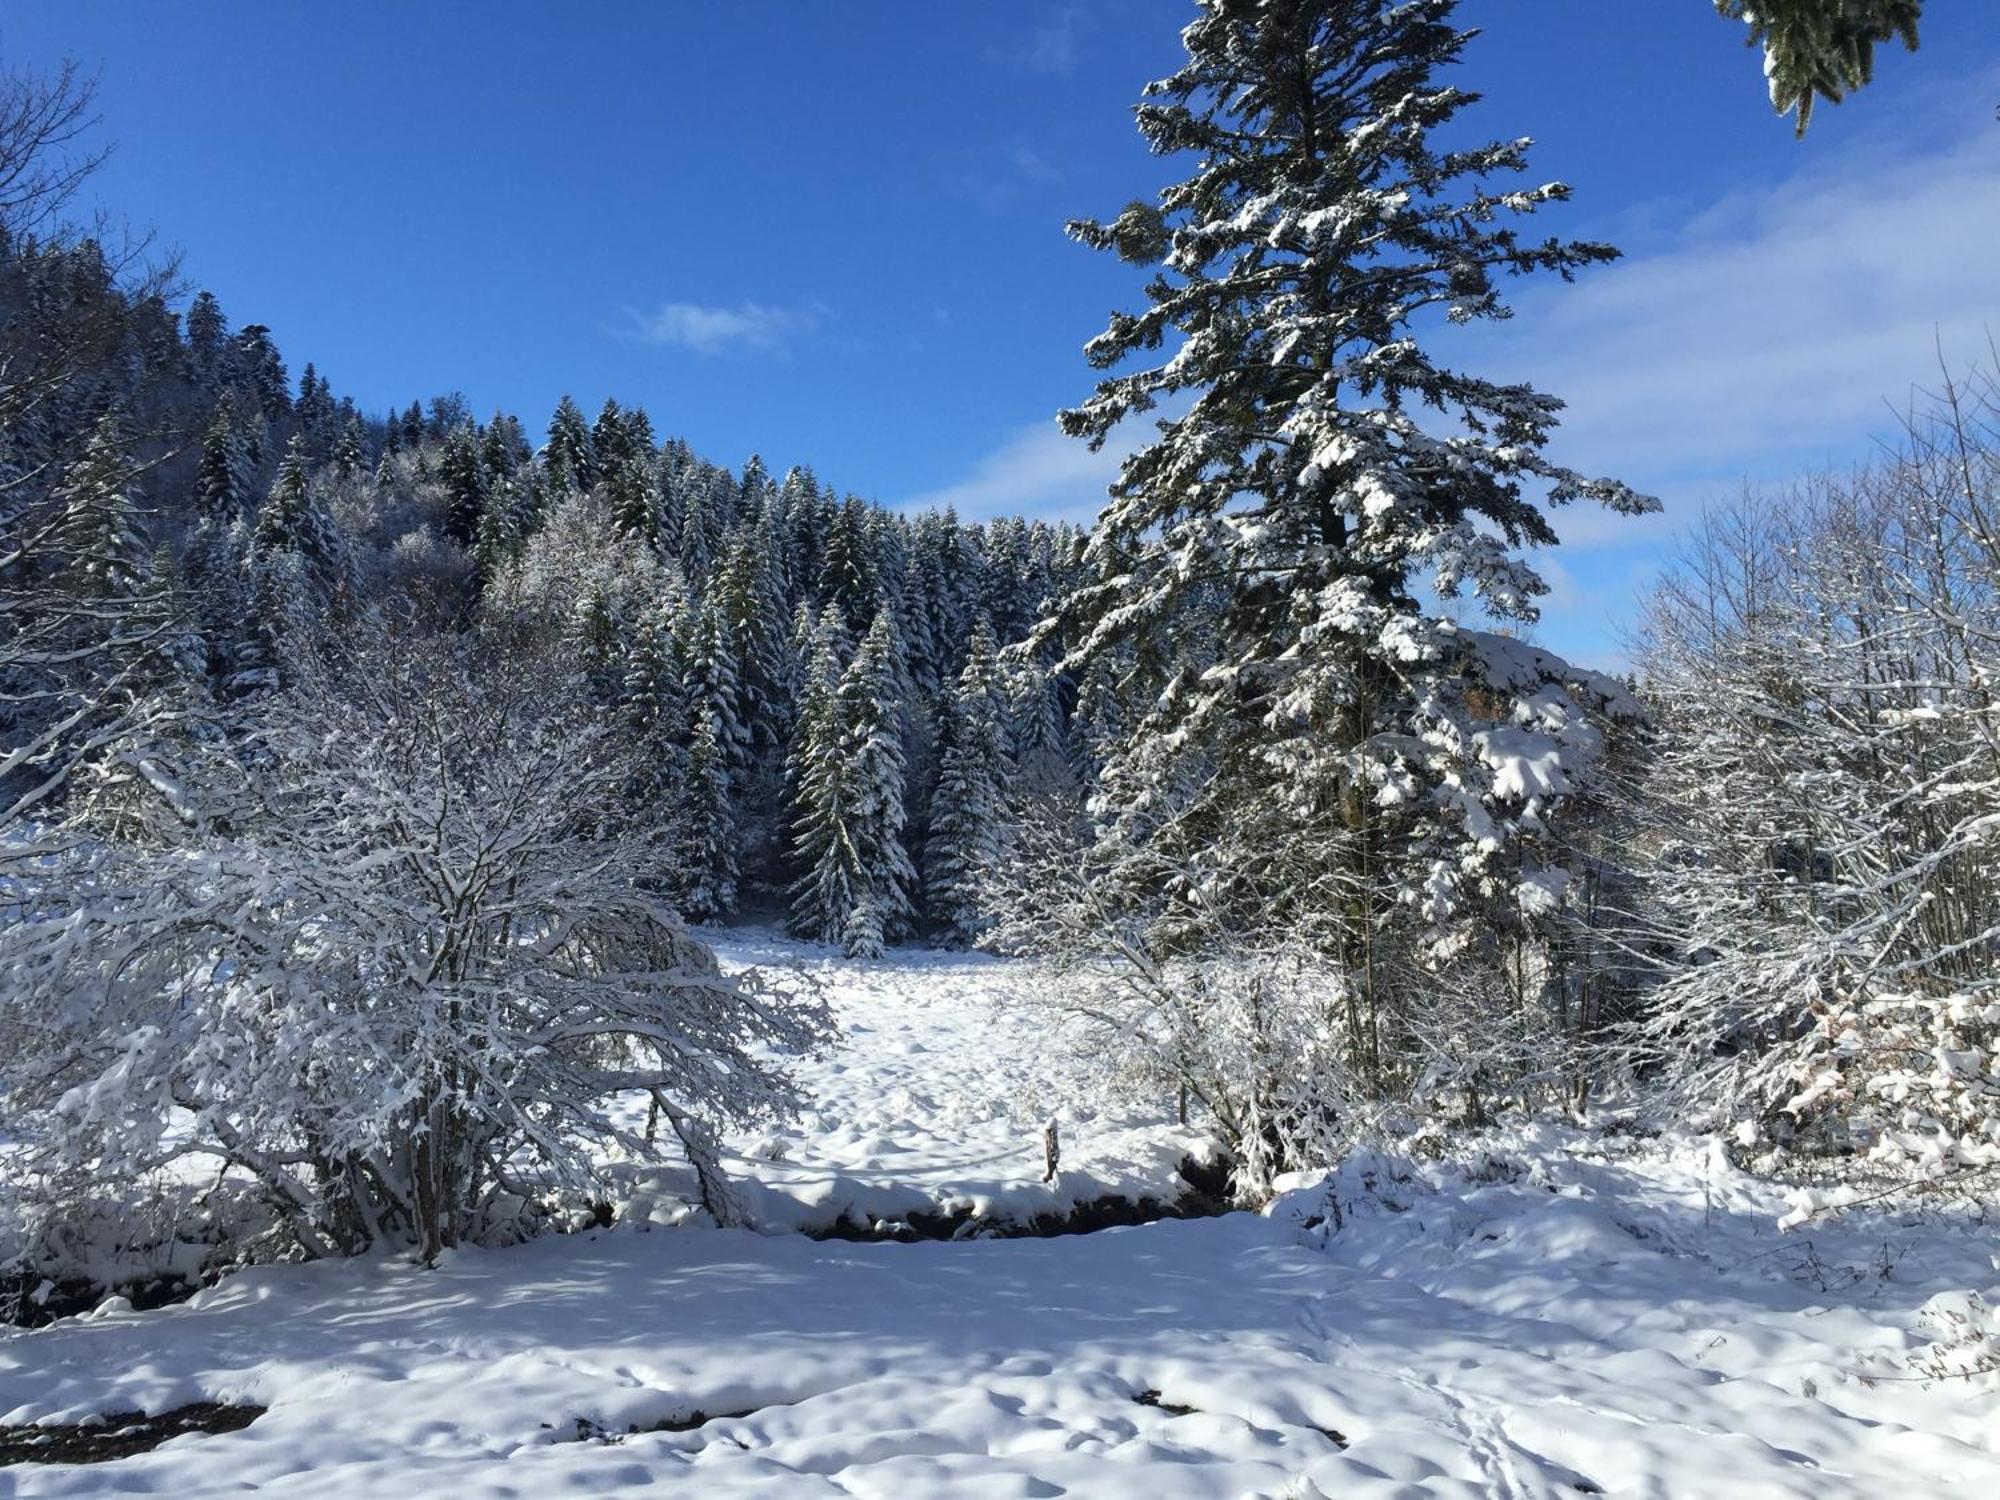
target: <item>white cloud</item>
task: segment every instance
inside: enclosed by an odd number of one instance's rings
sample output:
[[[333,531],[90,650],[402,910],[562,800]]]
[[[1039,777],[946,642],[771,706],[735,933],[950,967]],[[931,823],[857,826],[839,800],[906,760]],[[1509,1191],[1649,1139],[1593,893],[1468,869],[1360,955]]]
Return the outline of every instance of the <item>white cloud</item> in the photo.
[[[789,337],[811,330],[820,320],[819,308],[784,308],[746,300],[734,306],[715,306],[684,302],[664,302],[650,314],[628,309],[629,334],[643,342],[688,349],[706,356],[726,352],[767,352],[781,348]]]
[[[1092,453],[1084,440],[1067,437],[1052,420],[1019,430],[973,465],[968,475],[957,482],[908,499],[899,508],[913,511],[954,506],[962,519],[970,521],[1015,514],[1088,523],[1104,505],[1107,489],[1136,441],[1108,443],[1101,452]]]
[[[1986,356],[1988,331],[2000,327],[2000,279],[1993,275],[1994,246],[2000,243],[2000,159],[1988,121],[1979,135],[1930,152],[1861,149],[1825,161],[1759,195],[1728,200],[1683,225],[1658,248],[1586,274],[1575,287],[1544,286],[1519,300],[1519,316],[1477,362],[1491,374],[1514,368],[1570,403],[1555,446],[1562,460],[1669,492],[1677,485],[1782,477],[1809,466],[1861,457],[1914,387],[1936,378],[1938,349],[1955,367]]]

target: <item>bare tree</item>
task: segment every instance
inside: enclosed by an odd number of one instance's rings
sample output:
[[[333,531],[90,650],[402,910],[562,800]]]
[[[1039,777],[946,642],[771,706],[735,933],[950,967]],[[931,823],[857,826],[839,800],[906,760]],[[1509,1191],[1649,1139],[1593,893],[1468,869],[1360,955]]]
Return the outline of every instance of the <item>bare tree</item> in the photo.
[[[1911,417],[1901,453],[1868,471],[1745,501],[1708,519],[1651,607],[1642,664],[1663,728],[1662,752],[1648,789],[1650,910],[1670,957],[1652,1016],[1640,1032],[1642,1062],[1667,1069],[1687,1105],[1710,1124],[1734,1124],[1745,1148],[1831,1163],[1837,1171],[1972,1190],[2000,1172],[2000,627],[2000,391],[1979,380],[1946,383],[1935,403]]]

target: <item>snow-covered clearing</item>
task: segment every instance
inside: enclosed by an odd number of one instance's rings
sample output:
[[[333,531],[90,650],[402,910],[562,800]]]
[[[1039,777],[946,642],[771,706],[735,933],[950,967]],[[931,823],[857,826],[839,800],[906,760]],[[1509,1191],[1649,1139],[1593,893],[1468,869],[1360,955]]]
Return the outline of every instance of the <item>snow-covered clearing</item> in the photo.
[[[775,1129],[729,1138],[725,1158],[749,1221],[763,1228],[892,1225],[913,1211],[968,1212],[982,1219],[1021,1221],[1104,1196],[1173,1200],[1187,1188],[1178,1171],[1183,1158],[1210,1155],[1202,1132],[1176,1126],[1164,1101],[1121,1102],[1104,1099],[1087,1063],[1066,1044],[1050,1009],[1035,1005],[1035,969],[975,954],[912,950],[880,962],[845,961],[833,950],[745,928],[716,945],[726,967],[779,964],[796,967],[823,985],[845,1033],[840,1046],[821,1058],[789,1063],[810,1101],[800,1117]],[[691,1170],[639,1171],[624,1215],[675,1223],[699,1197]],[[1058,1124],[1061,1169],[1054,1183],[1045,1182],[1044,1127],[1053,1118]],[[643,1122],[644,1099],[631,1100],[625,1121],[635,1129]]]
[[[1488,1142],[1486,1157],[1422,1167],[1386,1159],[1351,1162],[1332,1184],[1340,1227],[1322,1219],[1327,1193],[1300,1186],[1268,1218],[1241,1214],[1057,1238],[854,1244],[738,1230],[620,1227],[449,1257],[433,1271],[377,1262],[258,1269],[155,1313],[111,1311],[0,1339],[0,1425],[215,1400],[265,1403],[270,1412],[239,1433],[187,1437],[109,1465],[0,1467],[0,1495],[534,1496],[660,1491],[706,1497],[1267,1496],[1916,1496],[2000,1493],[2000,1393],[1915,1379],[1905,1360],[1930,1340],[1919,1311],[1935,1293],[1995,1288],[1990,1237],[1872,1220],[1779,1236],[1780,1193],[1735,1174],[1703,1141],[1635,1141],[1531,1127]],[[847,1041],[802,1074],[817,1102],[773,1140],[732,1142],[757,1206],[816,1222],[850,1201],[877,1215],[953,1200],[1025,1213],[1120,1186],[1166,1190],[1185,1135],[1165,1118],[1092,1103],[1047,1033],[1004,1001],[1033,972],[984,960],[918,956],[828,969]],[[1067,1177],[1041,1185],[1040,1124],[1063,1114]],[[769,939],[732,939],[732,959],[773,956]],[[703,1413],[704,1426],[626,1434]]]

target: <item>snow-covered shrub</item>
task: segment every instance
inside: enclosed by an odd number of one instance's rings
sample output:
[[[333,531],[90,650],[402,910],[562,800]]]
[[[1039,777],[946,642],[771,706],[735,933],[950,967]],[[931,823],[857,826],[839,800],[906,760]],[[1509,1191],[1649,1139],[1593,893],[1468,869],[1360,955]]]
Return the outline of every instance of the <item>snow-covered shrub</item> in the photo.
[[[601,1148],[652,1149],[616,1125],[604,1104],[619,1091],[650,1090],[690,1153],[703,1155],[710,1121],[758,1119],[788,1107],[787,1081],[754,1048],[810,1048],[827,1033],[820,1006],[754,974],[730,978],[639,875],[655,865],[660,831],[622,799],[634,771],[617,735],[580,705],[567,674],[469,638],[352,630],[259,710],[263,757],[247,772],[211,755],[198,819],[164,821],[157,843],[86,846],[22,882],[27,918],[0,930],[0,1133],[22,1141],[34,1170],[102,1192],[179,1164],[250,1177],[306,1254],[337,1253],[388,1240],[433,1253],[488,1223],[488,1206],[592,1189]]]
[[[2000,1188],[2000,989],[1978,996],[1959,994],[1937,997],[1907,994],[1864,1000],[1843,997],[1818,1013],[1807,1035],[1812,1045],[1797,1054],[1791,1066],[1797,1091],[1780,1106],[1787,1121],[1844,1139],[1847,1147],[1889,1182],[1975,1197]],[[1838,1201],[1806,1190],[1796,1206],[1802,1214],[1840,1205]]]
[[[1268,927],[1254,932],[1226,924],[1199,897],[1208,884],[1201,873],[1154,868],[1158,889],[1185,896],[1150,910],[1132,909],[1093,863],[1080,811],[1059,798],[1025,804],[1016,837],[988,868],[984,901],[995,919],[986,946],[1040,959],[1036,994],[1068,1023],[1071,1044],[1100,1062],[1108,1082],[1204,1114],[1234,1159],[1237,1192],[1248,1201],[1262,1200],[1276,1175],[1329,1159],[1356,1128],[1363,1099],[1349,1074],[1360,1011],[1343,973],[1299,931]]]
[[[1732,1128],[1741,1147],[1765,1161],[1875,1192],[1899,1184],[1991,1195],[2000,1115],[1993,1046],[2000,984],[2000,726],[1994,645],[2000,638],[2000,544],[1987,521],[2000,497],[1999,392],[1948,385],[1935,412],[1911,425],[1903,453],[1865,472],[1710,513],[1652,605],[1641,662],[1661,733],[1640,813],[1647,899],[1637,937],[1665,959],[1662,980],[1636,1041],[1639,1066],[1672,1082],[1678,1107],[1699,1125]]]

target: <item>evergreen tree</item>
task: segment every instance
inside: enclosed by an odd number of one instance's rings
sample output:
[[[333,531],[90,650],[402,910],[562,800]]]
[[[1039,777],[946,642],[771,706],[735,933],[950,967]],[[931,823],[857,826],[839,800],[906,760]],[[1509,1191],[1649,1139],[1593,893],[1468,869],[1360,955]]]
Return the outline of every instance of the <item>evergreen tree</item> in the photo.
[[[528,458],[528,447],[519,420],[510,414],[496,411],[481,437],[480,458],[485,472],[492,478],[516,475]]]
[[[795,824],[798,854],[807,871],[795,888],[794,922],[797,929],[826,941],[839,941],[850,957],[876,957],[914,925],[909,896],[916,880],[903,844],[905,758],[896,718],[893,624],[887,610],[881,612],[830,695],[823,683],[835,630],[823,626],[808,680],[809,703],[800,727],[805,741],[794,783],[801,814]]]
[[[843,620],[830,607],[814,619],[802,603],[797,626],[804,665],[798,691],[798,712],[787,761],[787,786],[793,817],[793,855],[798,877],[793,887],[792,931],[823,943],[839,941],[852,898],[848,863],[841,858],[840,838],[846,815],[846,789],[842,774],[840,724],[835,700],[848,649]]]
[[[837,605],[850,629],[860,631],[869,618],[876,596],[875,572],[871,564],[868,507],[851,495],[833,514],[824,539],[824,550],[820,557],[818,599]]]
[[[471,550],[481,584],[489,583],[519,557],[529,531],[528,516],[531,501],[518,475],[503,474],[490,480],[483,508],[478,519]]]
[[[225,392],[203,437],[195,490],[195,508],[199,519],[211,520],[224,529],[251,509],[253,473],[231,397]]]
[[[852,884],[854,903],[843,924],[843,948],[851,957],[877,957],[887,944],[909,934],[915,923],[910,897],[916,880],[903,842],[905,767],[897,677],[899,656],[891,611],[881,609],[842,681],[835,701],[842,732],[842,757],[850,790],[844,842],[854,861]]]
[[[80,460],[69,469],[55,494],[64,509],[55,542],[70,588],[91,598],[130,601],[141,595],[152,573],[152,548],[130,490],[132,468],[120,414],[114,409],[99,420]]]
[[[199,390],[212,393],[220,390],[227,374],[229,356],[227,322],[213,293],[203,290],[193,299],[186,316],[187,355],[190,377]]]
[[[289,378],[269,329],[260,323],[243,328],[236,338],[236,359],[260,411],[267,420],[276,420],[290,414],[292,407]]]
[[[1494,615],[1531,620],[1543,583],[1513,549],[1555,539],[1523,483],[1542,485],[1553,504],[1587,498],[1628,514],[1653,507],[1620,483],[1586,478],[1542,456],[1561,406],[1553,397],[1442,367],[1418,337],[1428,316],[1463,323],[1506,316],[1495,278],[1547,270],[1565,278],[1616,253],[1602,244],[1523,241],[1502,219],[1566,197],[1562,184],[1501,193],[1482,183],[1526,168],[1526,141],[1435,147],[1473,96],[1435,80],[1469,39],[1451,24],[1456,1],[1204,0],[1183,35],[1187,65],[1147,90],[1138,125],[1157,154],[1195,153],[1196,173],[1105,223],[1072,224],[1080,241],[1155,268],[1142,312],[1116,315],[1087,351],[1101,370],[1169,344],[1171,359],[1108,377],[1062,425],[1098,447],[1122,419],[1178,397],[1191,403],[1124,463],[1086,557],[1091,575],[1040,633],[1076,641],[1067,668],[1135,650],[1149,667],[1148,711],[1110,758],[1098,803],[1112,811],[1099,856],[1113,873],[1133,870],[1130,900],[1156,908],[1162,867],[1204,882],[1202,910],[1282,922],[1314,917],[1370,1019],[1364,1064],[1379,1069],[1386,962],[1399,920],[1444,921],[1497,868],[1512,814],[1481,758],[1484,728],[1532,690],[1480,636],[1421,608],[1420,583],[1448,598],[1472,591]],[[1244,852],[1244,863],[1213,869],[1225,845]],[[1178,642],[1187,661],[1156,661],[1163,642]],[[1403,954],[1420,954],[1425,935],[1403,932]],[[1411,973],[1403,994],[1437,985]]]
[[[659,539],[658,487],[652,454],[648,450],[623,456],[608,471],[605,481],[613,526],[620,535],[649,548],[657,546]]]
[[[680,637],[680,649],[684,665],[684,688],[691,716],[697,724],[708,720],[733,786],[741,787],[746,780],[750,757],[750,734],[745,722],[739,668],[726,622],[713,596],[692,604],[684,615]]]
[[[690,713],[685,681],[687,674],[678,636],[682,602],[669,595],[652,604],[636,626],[622,694],[637,731],[657,739],[662,746],[678,746],[690,737]]]
[[[698,589],[705,588],[713,565],[716,531],[712,510],[712,486],[704,479],[697,478],[695,482],[685,485],[682,496],[682,519],[676,552],[690,585]]]
[[[468,424],[453,429],[446,437],[438,463],[438,476],[446,497],[445,528],[447,535],[463,546],[471,546],[479,534],[481,519],[487,507],[487,483],[475,434]]]
[[[358,414],[347,418],[332,454],[332,465],[338,477],[349,478],[362,471],[364,463],[363,430]]]
[[[571,637],[591,698],[600,706],[609,707],[621,701],[624,683],[626,655],[621,624],[613,610],[609,596],[602,586],[593,586],[579,599],[572,616]]]
[[[1004,845],[1008,822],[1011,768],[996,650],[990,629],[983,617],[978,622],[945,719],[940,777],[931,801],[929,835],[925,847],[925,888],[928,914],[950,940],[970,944],[982,930],[981,896]]]
[[[297,560],[297,570],[323,600],[339,592],[345,580],[345,556],[341,536],[310,485],[302,439],[293,436],[271,490],[258,510],[254,538],[256,551],[263,556],[286,553]]]
[[[734,913],[738,897],[738,881],[736,813],[725,749],[720,739],[714,714],[698,715],[689,754],[681,808],[679,845],[683,911],[692,921],[716,921]]]
[[[591,431],[581,411],[572,398],[566,394],[560,400],[550,423],[543,461],[551,473],[563,476],[568,486],[585,493],[597,482],[598,474]]]
[[[1900,39],[1908,51],[1916,51],[1923,0],[1715,0],[1717,11],[1750,27],[1749,43],[1762,49],[1772,104],[1780,115],[1797,112],[1797,134],[1805,134],[1816,98],[1837,104],[1848,94],[1871,81],[1875,46]]]

